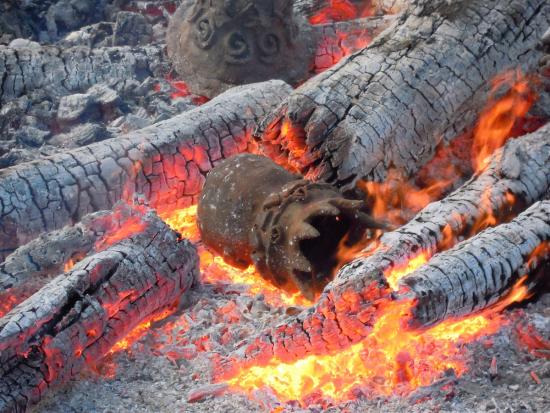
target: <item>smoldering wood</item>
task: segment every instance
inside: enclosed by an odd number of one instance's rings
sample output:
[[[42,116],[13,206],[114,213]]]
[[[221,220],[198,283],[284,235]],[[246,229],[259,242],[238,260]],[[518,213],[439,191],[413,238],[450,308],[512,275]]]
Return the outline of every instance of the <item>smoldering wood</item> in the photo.
[[[302,312],[294,320],[266,331],[238,352],[237,358],[246,362],[262,363],[275,356],[282,360],[295,360],[311,354],[322,354],[344,348],[359,341],[369,334],[379,300],[387,300],[392,294],[385,277],[387,272],[398,266],[402,266],[421,253],[435,254],[448,233],[452,232],[456,238],[468,232],[473,225],[485,216],[492,214],[497,215],[508,208],[510,195],[514,196],[519,205],[528,206],[548,196],[550,189],[550,123],[533,133],[510,141],[504,147],[494,153],[486,169],[474,176],[461,187],[441,201],[431,203],[407,224],[394,231],[386,233],[379,239],[379,243],[365,250],[355,259],[341,268],[332,282],[328,284],[315,306]],[[491,296],[489,301],[479,301],[474,309],[478,310],[494,301],[499,293],[504,295],[508,289],[504,288]],[[449,287],[449,291],[437,290],[442,294],[456,295],[456,291]],[[226,367],[230,369],[233,363],[229,362]],[[508,265],[504,258],[501,265]],[[466,263],[472,258],[464,257]],[[472,279],[469,288],[475,285]],[[513,281],[515,275],[508,278]],[[529,249],[534,244],[529,242]],[[522,244],[519,238],[517,245]],[[475,293],[474,289],[467,293]]]
[[[324,24],[315,25],[311,27],[315,50],[312,73],[318,73],[329,68],[339,61],[343,57],[358,51],[391,25],[398,17],[394,15],[385,15],[383,16],[369,17],[346,21]]]
[[[230,90],[205,105],[147,128],[41,160],[19,165],[0,171],[0,257],[4,257],[18,247],[30,241],[42,232],[54,230],[78,221],[86,214],[97,211],[111,209],[114,204],[126,196],[141,194],[153,207],[180,208],[195,204],[207,173],[218,161],[248,149],[250,131],[256,122],[274,108],[290,92],[290,87],[281,81],[275,80]]]
[[[5,316],[0,321],[0,412],[24,411],[29,406],[39,401],[49,390],[78,374],[88,365],[97,361],[109,351],[113,345],[141,322],[152,315],[173,305],[189,290],[198,277],[198,256],[194,246],[167,227],[152,211],[142,218],[147,224],[146,229],[100,252],[90,255],[81,261],[70,271],[57,277]]]
[[[402,265],[422,250],[432,254],[437,251],[440,243],[445,240],[445,231],[449,231],[458,236],[463,235],[477,222],[487,216],[498,216],[510,206],[510,195],[519,206],[530,206],[535,202],[545,198],[550,188],[550,123],[535,132],[509,141],[506,146],[493,154],[486,169],[476,174],[461,187],[440,201],[431,203],[406,224],[395,231],[384,234],[380,239],[381,245],[388,248],[384,251],[377,251],[365,258],[359,258],[341,269],[330,287],[331,293],[340,294],[353,286],[361,289],[372,280],[382,278],[384,272],[396,266]]]
[[[68,49],[55,46],[49,46],[14,48],[0,45],[0,103],[4,103],[34,90],[44,88],[49,90],[55,95],[82,91],[95,84],[107,81],[124,81],[128,79],[143,80],[150,76],[162,77],[162,73],[167,73],[168,69],[163,62],[163,48],[159,46],[131,47],[110,47],[93,49],[86,47],[73,47]]]
[[[409,4],[411,0],[372,0],[370,3],[373,8],[374,14],[376,15],[395,14],[403,11]],[[302,15],[308,18],[313,16],[321,10],[331,5],[330,0],[294,0],[293,3],[295,13]],[[361,5],[361,1],[355,1],[354,3]]]
[[[405,10],[395,23],[375,39],[373,43],[362,51],[346,58],[329,70],[311,79],[291,94],[276,112],[265,119],[257,133],[264,152],[273,158],[283,158],[286,163],[303,172],[348,188],[353,188],[358,179],[383,181],[389,168],[395,168],[406,176],[413,174],[432,157],[438,144],[450,141],[472,125],[485,102],[489,82],[497,74],[508,69],[520,67],[527,73],[536,65],[541,54],[535,46],[550,23],[550,5],[543,0],[513,1],[500,0],[489,3],[480,0],[455,2],[422,0]],[[295,139],[285,139],[285,134],[293,134]]]
[[[139,212],[125,203],[119,203],[111,211],[100,211],[86,215],[77,223],[52,232],[42,234],[37,238],[18,248],[0,264],[0,295],[11,295],[28,297],[34,293],[53,277],[63,272],[65,267],[75,263],[85,257],[92,251],[96,251],[96,245],[106,235],[119,231],[128,221],[131,217],[135,217]]]
[[[520,277],[533,271],[537,266],[530,267],[529,262],[533,258],[536,265],[548,258],[549,252],[545,245],[550,238],[550,201],[542,201],[535,204],[509,223],[502,224],[486,230],[446,251],[436,255],[425,265],[404,278],[399,284],[410,289],[409,295],[417,300],[413,312],[415,325],[426,326],[448,318],[469,314],[487,307],[501,299],[514,285]],[[538,248],[542,251],[539,257],[532,256]]]

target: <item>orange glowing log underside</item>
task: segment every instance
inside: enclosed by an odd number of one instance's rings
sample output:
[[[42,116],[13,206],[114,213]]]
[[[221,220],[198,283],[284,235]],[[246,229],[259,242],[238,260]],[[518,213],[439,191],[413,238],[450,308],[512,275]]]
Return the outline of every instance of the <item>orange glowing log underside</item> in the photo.
[[[318,24],[322,24],[339,21],[343,21],[355,19],[361,17],[367,17],[372,15],[374,8],[368,4],[362,7],[357,6],[348,0],[330,0],[329,5],[321,9],[309,19],[310,23],[314,25]]]
[[[203,281],[213,283],[223,282],[221,283],[243,284],[248,285],[250,294],[263,294],[267,303],[277,306],[287,306],[291,305],[310,306],[312,303],[304,298],[300,293],[288,293],[279,289],[261,277],[252,266],[244,270],[238,269],[224,262],[222,258],[213,254],[200,243],[198,247],[200,259],[200,271]],[[200,236],[196,222],[196,216],[197,206],[192,206],[187,208],[173,211],[158,212],[160,216],[170,227],[178,232],[184,237],[196,243],[200,242]]]
[[[523,300],[528,294],[523,277],[504,300],[479,314],[460,319],[451,319],[427,330],[413,331],[406,329],[414,302],[410,300],[385,302],[380,308],[379,315],[369,336],[359,343],[335,354],[307,357],[292,363],[283,363],[274,358],[268,366],[244,368],[227,381],[234,390],[249,393],[267,387],[271,388],[281,401],[299,400],[304,403],[313,392],[336,402],[349,398],[349,391],[358,386],[375,395],[407,394],[420,387],[429,385],[441,377],[444,371],[452,369],[458,377],[467,371],[468,357],[465,353],[463,345],[497,332],[508,321],[499,312],[511,303]]]

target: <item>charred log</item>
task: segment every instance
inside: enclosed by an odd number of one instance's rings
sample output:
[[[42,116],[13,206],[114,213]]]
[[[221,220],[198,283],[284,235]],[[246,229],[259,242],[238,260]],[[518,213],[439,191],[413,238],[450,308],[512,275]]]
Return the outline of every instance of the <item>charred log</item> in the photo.
[[[258,155],[242,154],[226,160],[212,170],[207,177],[198,205],[198,218],[202,241],[234,265],[243,268],[254,265],[262,276],[277,286],[291,292],[300,291],[306,298],[313,300],[331,279],[338,263],[337,252],[339,246],[345,239],[350,246],[361,241],[366,234],[367,228],[381,227],[361,209],[365,209],[365,202],[347,199],[335,188],[328,184],[313,183],[290,173],[267,158]]]
[[[422,252],[429,256],[461,237],[468,236],[473,227],[487,216],[492,215],[504,217],[513,213],[513,207],[518,201],[521,209],[547,197],[550,189],[550,123],[534,133],[508,142],[506,146],[494,154],[487,168],[443,200],[430,204],[406,225],[381,237],[378,244],[373,244],[361,253],[359,257],[340,269],[333,282],[328,284],[316,305],[298,315],[295,321],[275,328],[264,333],[245,349],[245,359],[261,362],[275,356],[282,360],[294,360],[309,354],[322,354],[346,347],[360,340],[368,334],[380,300],[386,300],[393,295],[387,278],[393,269],[401,267]],[[505,294],[515,275],[504,257],[501,262],[503,270],[500,274],[511,274],[499,289],[490,290],[491,296],[477,302],[474,311],[490,304],[500,295]],[[526,237],[526,246],[522,246],[522,237],[514,237],[518,250],[528,253],[526,247],[533,248],[533,234],[530,241]],[[515,228],[528,218],[518,218],[517,222],[503,229],[503,236],[509,236],[509,228]],[[446,291],[438,290],[441,294],[456,295],[456,290],[450,288]],[[532,222],[540,222],[540,213],[536,212]],[[470,288],[476,284],[469,272]],[[463,294],[473,300],[473,290]],[[454,272],[452,267],[446,275],[452,278]],[[472,257],[464,257],[465,263],[471,261]],[[542,241],[544,235],[534,232]],[[425,317],[423,321],[429,322],[434,321]],[[531,224],[527,230],[534,231]],[[433,297],[440,301],[445,299],[439,297]],[[545,225],[539,231],[546,231]],[[457,312],[463,308],[458,305]],[[417,314],[422,317],[422,310]],[[514,262],[519,261],[515,255]]]
[[[119,340],[139,323],[152,315],[173,305],[193,284],[198,274],[198,258],[195,248],[187,241],[178,240],[178,235],[170,229],[153,213],[149,213],[143,218],[147,225],[145,230],[81,261],[71,271],[56,278],[0,320],[0,412],[24,411],[29,406],[40,400],[49,389],[66,381],[83,370],[87,364],[96,362]]]
[[[391,25],[397,18],[394,14],[384,16],[363,18],[350,21],[346,21],[329,24],[314,25],[311,29],[313,34],[315,49],[312,72],[317,73],[324,71],[340,61],[344,57],[362,49],[372,41],[372,40]]]
[[[393,25],[364,50],[345,59],[336,66],[308,81],[289,96],[277,111],[265,119],[258,131],[264,152],[300,171],[347,188],[353,188],[358,179],[383,180],[389,168],[395,168],[406,176],[412,174],[431,158],[437,145],[451,140],[472,124],[484,103],[488,82],[499,72],[518,66],[529,72],[541,56],[535,46],[550,22],[550,6],[542,0],[516,1],[462,1],[454,2],[423,0],[406,10]]]
[[[30,38],[37,39],[42,35],[43,39],[46,28],[50,40],[55,40],[70,31],[99,20],[103,17],[107,2],[103,0],[92,2],[81,1],[77,2],[57,2],[53,0],[28,1],[24,0],[4,0],[0,6],[0,33],[22,38]]]
[[[110,209],[118,200],[131,198],[133,194],[141,194],[153,207],[182,208],[196,202],[206,174],[214,164],[227,157],[246,150],[249,143],[248,133],[258,119],[274,108],[290,90],[282,81],[271,81],[229,91],[201,107],[139,131],[38,161],[20,165],[0,171],[0,258],[5,256],[19,246],[28,242],[43,232],[54,230],[78,221],[88,213]]]
[[[449,317],[464,315],[485,308],[501,299],[523,275],[530,273],[550,256],[550,250],[547,244],[550,239],[550,200],[537,203],[509,223],[504,224],[491,228],[445,252],[436,255],[426,265],[402,279],[401,286],[410,289],[410,295],[418,301],[413,310],[415,324],[423,326],[435,323]]]
[[[129,207],[128,204],[122,203],[110,211],[101,211],[84,216],[75,226],[67,226],[59,230],[44,234],[17,249],[0,264],[0,297],[5,294],[14,295],[18,298],[30,296],[40,288],[52,277],[64,272],[65,268],[69,267],[84,258],[92,251],[100,251],[103,247],[105,238],[112,234],[119,233],[123,227],[139,220],[142,212],[138,209]]]
[[[129,79],[143,80],[149,76],[161,75],[169,70],[163,66],[162,47],[150,46],[137,48],[117,47],[94,49],[83,47],[75,47],[67,49],[51,46],[15,48],[0,46],[0,103],[6,102],[38,88],[47,88],[54,91],[53,95],[65,93],[82,91],[95,84],[107,81],[123,81]]]

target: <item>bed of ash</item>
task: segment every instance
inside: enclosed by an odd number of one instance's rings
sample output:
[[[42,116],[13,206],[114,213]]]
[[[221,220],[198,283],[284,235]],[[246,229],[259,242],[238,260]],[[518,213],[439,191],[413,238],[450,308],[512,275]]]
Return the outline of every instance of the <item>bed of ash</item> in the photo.
[[[540,335],[550,338],[550,294],[546,294],[519,309],[506,310],[506,315],[512,322],[496,334],[463,347],[463,351],[469,362],[469,371],[458,380],[450,377],[426,388],[421,388],[406,397],[377,397],[369,399],[352,395],[351,400],[333,405],[324,402],[303,407],[298,402],[281,404],[269,389],[257,392],[251,397],[237,393],[220,391],[220,387],[211,384],[212,368],[216,365],[212,358],[212,353],[227,354],[240,342],[268,326],[283,322],[295,313],[296,307],[273,306],[268,304],[264,295],[246,292],[250,287],[218,281],[204,284],[191,295],[189,303],[176,313],[150,326],[146,331],[138,332],[133,343],[123,343],[100,364],[74,380],[63,388],[51,394],[35,408],[34,412],[67,412],[71,411],[106,412],[140,411],[147,412],[250,412],[254,411],[279,412],[330,412],[401,411],[494,412],[547,412],[550,407],[550,360],[530,352],[532,336],[521,334],[517,327],[520,320],[533,326]]]
[[[550,412],[550,365],[548,349],[540,349],[538,340],[550,340],[550,294],[540,294],[528,303],[506,311],[504,316],[511,321],[493,335],[460,347],[468,364],[468,371],[458,379],[450,373],[432,386],[418,389],[407,396],[385,396],[365,397],[360,391],[352,392],[348,401],[336,403],[311,399],[305,408],[298,401],[282,404],[268,388],[249,395],[227,390],[222,384],[212,384],[212,373],[216,366],[216,358],[230,353],[245,340],[267,327],[283,323],[299,311],[295,297],[281,297],[279,293],[251,284],[251,274],[237,274],[218,261],[203,270],[203,282],[174,313],[160,320],[144,323],[127,339],[120,342],[104,360],[59,389],[50,393],[33,411],[38,412],[174,412],[300,412],[431,411]],[[151,62],[160,70],[143,79],[97,85],[77,95],[69,96],[53,91],[39,90],[5,104],[0,111],[0,169],[42,156],[98,141],[166,119],[200,104],[205,98],[189,95],[183,82],[175,82],[165,76],[167,62]],[[36,16],[46,28],[39,36],[23,39],[0,32],[0,44],[24,47],[42,44],[54,44],[62,46],[83,45],[94,47],[152,45],[162,47],[168,17],[176,8],[178,1],[96,0],[59,0],[43,10],[37,6]],[[18,25],[26,22],[8,21],[0,16],[0,27]],[[212,258],[203,250],[203,266]],[[91,13],[76,13],[82,7]]]

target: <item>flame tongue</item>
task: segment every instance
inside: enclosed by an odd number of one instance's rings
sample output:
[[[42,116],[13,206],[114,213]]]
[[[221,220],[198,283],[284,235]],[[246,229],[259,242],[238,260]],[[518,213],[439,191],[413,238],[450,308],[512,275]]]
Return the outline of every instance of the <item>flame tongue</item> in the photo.
[[[274,357],[267,366],[244,367],[227,381],[234,390],[250,394],[266,386],[272,389],[281,401],[298,400],[305,406],[313,393],[319,394],[324,398],[337,402],[349,399],[351,390],[360,387],[364,394],[382,395],[406,395],[420,387],[429,385],[441,378],[442,372],[451,371],[458,377],[466,372],[469,356],[464,353],[463,345],[495,333],[509,321],[499,312],[509,304],[525,299],[528,294],[521,278],[506,298],[496,305],[479,314],[460,319],[451,319],[427,330],[409,330],[408,325],[415,302],[411,300],[392,301],[389,297],[378,307],[376,319],[370,335],[360,342],[334,354],[312,355],[291,363],[284,363]]]

